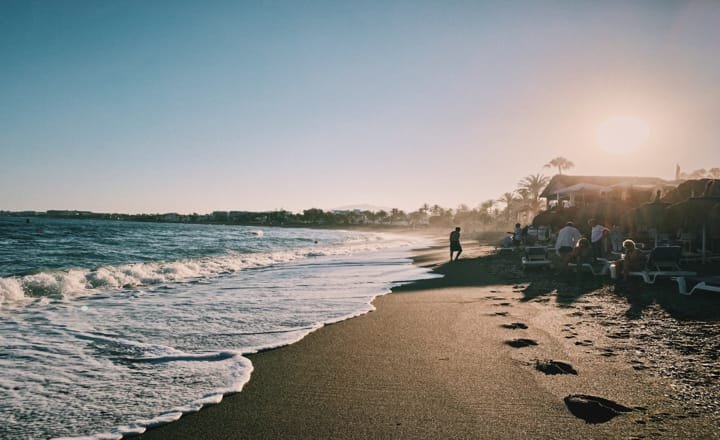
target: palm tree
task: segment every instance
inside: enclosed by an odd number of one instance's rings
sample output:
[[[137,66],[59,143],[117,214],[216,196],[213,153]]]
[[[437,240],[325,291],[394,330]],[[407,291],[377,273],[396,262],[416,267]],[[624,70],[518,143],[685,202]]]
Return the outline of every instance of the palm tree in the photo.
[[[569,169],[574,167],[574,163],[571,161],[563,157],[556,157],[546,164],[545,163],[544,168],[558,168],[558,174],[562,175],[562,171]]]
[[[523,199],[523,205],[526,211],[533,215],[540,210],[542,204],[539,198],[540,194],[549,181],[549,178],[540,174],[534,174],[526,177],[518,183],[519,187],[517,191]]]
[[[516,196],[514,191],[512,192],[507,192],[502,195],[497,201],[503,203],[507,206],[509,206],[516,200]]]
[[[512,211],[517,200],[515,192],[506,192],[497,201],[505,204],[505,207],[503,211],[505,215],[506,220],[509,220]]]
[[[530,175],[518,182],[519,188],[527,190],[531,198],[538,199],[540,194],[545,187],[549,181],[549,178],[540,174],[536,174],[534,175]]]
[[[481,203],[476,210],[478,219],[483,223],[487,224],[491,222],[493,217],[492,210],[495,205],[495,200],[490,199]]]
[[[487,212],[489,213],[494,206],[495,204],[495,200],[490,199],[481,203],[478,207],[479,211]]]

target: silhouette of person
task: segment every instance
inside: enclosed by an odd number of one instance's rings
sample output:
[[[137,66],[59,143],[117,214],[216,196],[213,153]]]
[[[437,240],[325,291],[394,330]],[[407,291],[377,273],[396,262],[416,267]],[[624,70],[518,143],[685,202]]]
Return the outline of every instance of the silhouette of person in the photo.
[[[518,246],[521,244],[522,240],[522,231],[521,224],[516,222],[513,235],[513,241],[514,245]]]
[[[581,237],[577,242],[572,252],[571,256],[571,260],[578,264],[592,263],[593,259],[593,252],[590,241],[586,237]]]
[[[567,222],[566,226],[559,230],[557,236],[555,245],[556,253],[560,258],[560,270],[565,271],[567,268],[567,264],[572,256],[573,250],[577,242],[581,237],[580,231],[574,226],[573,222]]]
[[[461,228],[456,226],[455,230],[450,233],[450,261],[453,261],[453,255],[455,251],[458,254],[454,257],[456,262],[459,258],[459,257],[462,252],[462,248],[460,242],[460,232]]]
[[[645,258],[641,251],[637,249],[633,240],[628,239],[623,242],[623,247],[625,251],[625,255],[624,260],[620,261],[620,269],[622,273],[624,281],[628,281],[628,275],[630,272],[642,270],[645,265]]]
[[[597,258],[601,257],[602,251],[602,244],[603,232],[606,228],[600,223],[595,219],[593,218],[587,221],[591,228],[591,232],[590,237],[591,244],[593,257]]]

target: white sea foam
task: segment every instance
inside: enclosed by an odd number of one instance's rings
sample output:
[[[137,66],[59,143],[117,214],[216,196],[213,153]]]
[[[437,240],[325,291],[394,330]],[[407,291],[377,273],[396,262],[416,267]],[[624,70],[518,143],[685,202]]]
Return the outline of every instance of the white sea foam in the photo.
[[[224,396],[240,391],[249,379],[253,366],[244,355],[293,343],[325,325],[372,311],[371,299],[399,281],[423,276],[424,271],[411,265],[406,252],[412,243],[407,238],[332,231],[267,230],[262,240],[255,236],[227,247],[223,256],[102,266],[93,270],[73,269],[0,279],[3,304],[28,304],[0,315],[0,347],[9,354],[0,365],[0,399],[11,403],[0,411],[0,437],[9,439],[81,436],[64,438],[113,439],[139,434],[151,427],[171,422],[186,414],[220,402]],[[192,229],[206,234],[206,244],[216,237],[224,244],[228,234],[237,232],[228,228]],[[126,246],[136,256],[145,252]],[[388,247],[388,252],[364,253]]]
[[[282,251],[228,255],[206,258],[164,262],[151,262],[102,267],[92,270],[75,269],[62,271],[46,272],[18,277],[0,278],[0,306],[19,303],[28,298],[40,298],[44,297],[69,299],[101,292],[184,281],[200,278],[208,278],[247,269],[284,263],[303,258],[348,255],[353,253],[372,251],[391,246],[408,245],[409,241],[398,240],[398,236],[388,240],[376,235],[369,235],[361,238],[354,238],[335,246],[311,246]],[[262,231],[255,231],[258,236],[262,236]]]
[[[16,304],[24,300],[25,298],[22,284],[20,282],[17,278],[0,278],[0,309],[5,303]]]
[[[237,353],[222,352],[208,355],[193,355],[189,354],[177,356],[177,361],[193,361],[224,360],[231,356],[236,363],[236,368],[233,369],[232,380],[227,388],[215,391],[184,405],[175,407],[164,411],[154,417],[145,419],[139,419],[125,425],[118,426],[108,431],[88,436],[75,436],[57,437],[52,440],[107,440],[114,439],[119,440],[123,438],[142,434],[148,429],[176,421],[185,415],[200,411],[202,408],[220,403],[226,395],[241,392],[245,385],[249,381],[254,368],[250,360]]]

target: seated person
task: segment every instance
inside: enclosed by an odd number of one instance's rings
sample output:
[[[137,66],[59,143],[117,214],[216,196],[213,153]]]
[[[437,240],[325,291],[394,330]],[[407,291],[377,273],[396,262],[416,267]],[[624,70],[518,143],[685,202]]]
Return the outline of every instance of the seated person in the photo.
[[[522,229],[520,223],[516,223],[513,235],[513,243],[515,246],[519,246],[522,242]]]
[[[575,228],[573,222],[567,222],[566,226],[558,231],[555,243],[556,254],[559,258],[559,264],[556,265],[562,271],[567,270],[567,263],[572,259],[572,253],[577,241],[579,240],[581,235],[579,230]]]
[[[578,241],[575,247],[572,252],[571,261],[579,265],[587,263],[592,263],[594,260],[593,254],[593,250],[589,240],[585,237],[581,237]]]
[[[644,267],[646,262],[645,257],[641,251],[637,249],[633,240],[628,239],[623,242],[623,248],[625,252],[625,256],[623,260],[619,262],[619,270],[623,273],[623,278],[626,282],[630,272],[641,271]]]
[[[510,248],[513,244],[513,239],[511,235],[507,235],[507,236],[503,238],[500,242],[500,247],[503,248]]]

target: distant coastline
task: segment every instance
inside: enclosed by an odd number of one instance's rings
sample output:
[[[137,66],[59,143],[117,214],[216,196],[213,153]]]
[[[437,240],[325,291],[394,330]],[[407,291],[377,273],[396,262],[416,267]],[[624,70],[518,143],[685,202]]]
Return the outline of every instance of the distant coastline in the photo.
[[[209,224],[251,226],[298,227],[315,227],[330,228],[345,227],[393,229],[430,227],[430,215],[413,219],[403,212],[395,209],[389,212],[381,211],[340,210],[328,211],[317,209],[311,209],[297,214],[287,211],[215,211],[209,214],[187,214],[169,213],[143,214],[99,213],[90,211],[70,210],[24,211],[0,211],[0,217],[73,219],[78,220],[97,220],[163,223]]]
[[[369,221],[341,213],[332,213],[331,217],[307,219],[301,214],[294,214],[282,211],[264,212],[248,212],[241,216],[235,217],[221,217],[210,214],[201,215],[159,214],[138,214],[98,213],[86,211],[0,211],[0,217],[37,218],[51,218],[62,219],[124,221],[158,223],[206,224],[252,226],[295,227],[321,227],[326,228],[347,227],[392,229],[424,226],[428,225],[410,224],[406,221],[397,222],[387,221]]]

